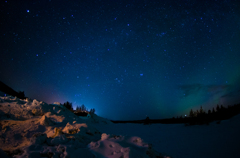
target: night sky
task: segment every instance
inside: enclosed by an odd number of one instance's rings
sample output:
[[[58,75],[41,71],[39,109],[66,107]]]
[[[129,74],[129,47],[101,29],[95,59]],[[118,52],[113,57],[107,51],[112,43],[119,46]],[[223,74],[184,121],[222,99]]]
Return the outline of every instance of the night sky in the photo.
[[[221,104],[225,106],[236,103],[240,103],[240,57],[240,5],[238,0],[168,0],[164,1],[156,0],[127,0],[123,1],[117,0],[87,0],[83,1],[71,0],[47,0],[31,1],[8,0],[1,1],[0,12],[1,16],[0,27],[0,49],[1,53],[0,62],[0,80],[17,91],[24,91],[26,96],[50,103],[57,101],[63,103],[67,101],[72,102],[74,106],[84,104],[88,109],[95,108],[97,115],[114,120],[144,119],[148,116],[153,119],[164,118],[189,114],[190,109],[199,109],[201,105],[206,110]]]

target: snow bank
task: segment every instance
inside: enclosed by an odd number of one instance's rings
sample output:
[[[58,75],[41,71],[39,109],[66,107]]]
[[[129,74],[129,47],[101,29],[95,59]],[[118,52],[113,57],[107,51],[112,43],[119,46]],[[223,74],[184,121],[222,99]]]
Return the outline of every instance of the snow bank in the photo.
[[[112,158],[121,157],[153,157],[160,156],[159,153],[152,149],[151,145],[147,144],[140,137],[130,137],[102,134],[96,127],[96,125],[113,125],[112,122],[104,118],[94,115],[87,119],[82,119],[74,114],[59,103],[49,104],[33,99],[34,100],[28,98],[24,100],[19,99],[15,97],[8,96],[6,97],[0,97],[0,137],[0,153],[1,157],[14,157],[18,158],[29,157],[54,157],[52,158],[66,157],[70,158],[76,156],[89,158],[98,157],[114,157]]]
[[[88,146],[93,153],[98,157],[107,157],[116,158],[125,157],[123,158],[132,157],[153,158],[157,157],[161,157],[161,155],[154,150],[152,149],[152,145],[150,144],[145,143],[141,138],[137,137],[129,137],[112,135],[108,135],[105,133],[103,133],[100,140],[96,142],[91,142]]]

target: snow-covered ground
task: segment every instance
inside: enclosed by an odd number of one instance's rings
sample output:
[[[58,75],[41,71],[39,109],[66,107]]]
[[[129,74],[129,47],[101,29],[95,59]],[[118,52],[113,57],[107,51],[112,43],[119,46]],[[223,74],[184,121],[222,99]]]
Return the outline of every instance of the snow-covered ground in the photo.
[[[214,158],[239,157],[240,153],[240,114],[228,120],[221,121],[220,124],[213,122],[208,125],[185,126],[184,124],[154,124],[150,125],[136,124],[113,124],[108,120],[95,115],[88,119],[84,119],[75,115],[67,109],[58,103],[52,104],[47,104],[43,102],[29,99],[23,100],[13,97],[0,97],[0,158],[8,157],[6,153],[14,157],[74,157],[108,157],[112,158],[129,157],[137,158],[144,157],[168,157],[177,158]]]
[[[90,158],[98,157],[97,158],[107,157],[112,158],[142,157],[144,158],[153,157],[166,157],[154,150],[151,145],[147,143],[139,137],[133,136],[116,135],[113,133],[102,133],[94,126],[99,125],[114,125],[111,121],[95,115],[88,119],[84,119],[75,115],[63,106],[58,103],[50,104],[50,105],[40,101],[28,99],[23,100],[13,97],[0,97],[0,158],[11,157],[21,158],[30,157],[34,158],[43,157],[50,157],[57,158],[61,157],[66,158],[73,158],[77,157]]]
[[[221,121],[219,125],[217,122],[213,122],[208,125],[204,125],[186,126],[183,124],[153,124],[149,125],[135,124],[124,124],[102,125],[96,125],[95,127],[101,132],[110,133],[114,133],[118,135],[122,135],[137,136],[141,138],[152,145],[154,149],[160,152],[164,155],[168,155],[174,158],[235,158],[240,157],[240,114],[230,119]]]

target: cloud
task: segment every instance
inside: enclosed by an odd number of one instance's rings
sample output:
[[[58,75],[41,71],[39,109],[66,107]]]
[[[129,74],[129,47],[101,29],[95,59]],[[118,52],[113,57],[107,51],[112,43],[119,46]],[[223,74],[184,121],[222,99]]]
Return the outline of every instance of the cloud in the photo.
[[[231,90],[231,86],[229,85],[210,85],[196,84],[193,84],[189,85],[182,85],[178,86],[178,89],[182,90],[184,95],[184,96],[195,95],[203,94],[204,95],[208,94],[209,95],[215,95],[221,93],[227,93],[225,92],[229,93]]]
[[[220,97],[223,98],[232,98],[239,97],[240,99],[240,88],[239,90],[230,92]]]
[[[220,100],[221,104],[226,105],[239,104],[240,102],[240,91],[239,89],[235,90],[237,89],[234,90],[221,96],[219,100]]]

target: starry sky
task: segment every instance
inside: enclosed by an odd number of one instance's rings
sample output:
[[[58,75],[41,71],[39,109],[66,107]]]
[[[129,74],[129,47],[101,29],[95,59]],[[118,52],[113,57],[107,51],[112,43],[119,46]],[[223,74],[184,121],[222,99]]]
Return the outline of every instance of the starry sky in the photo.
[[[154,0],[91,0],[87,1],[65,0],[43,0],[29,1],[7,0],[0,2],[0,12],[1,16],[0,27],[1,52],[0,63],[0,80],[17,91],[24,91],[26,96],[50,103],[57,101],[63,103],[67,101],[72,102],[74,106],[84,104],[88,109],[95,108],[98,115],[114,120],[126,120],[143,119],[147,116],[153,119],[159,119],[188,114],[191,109],[199,109],[201,105],[206,110],[221,104],[225,106],[240,102],[240,52],[240,5],[238,0],[170,0],[166,1]]]

